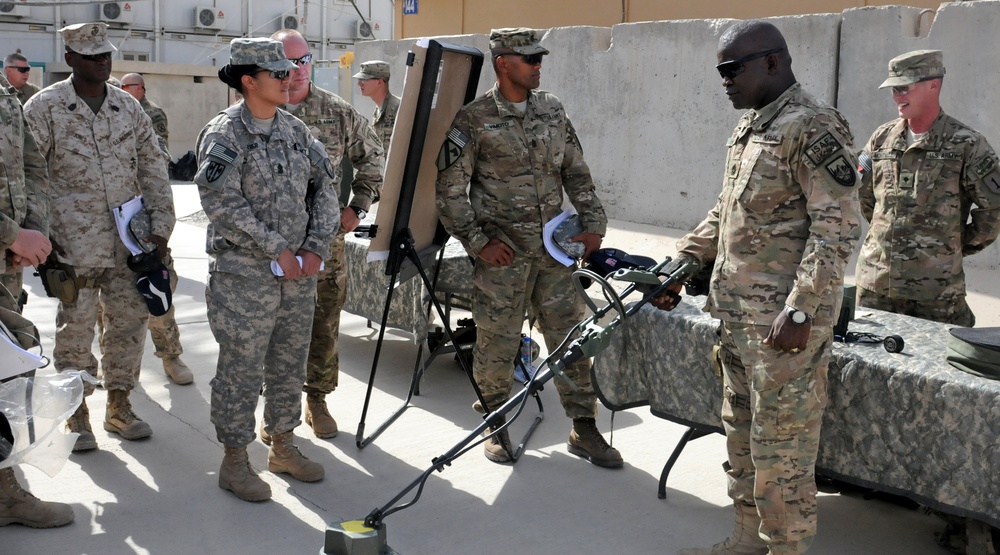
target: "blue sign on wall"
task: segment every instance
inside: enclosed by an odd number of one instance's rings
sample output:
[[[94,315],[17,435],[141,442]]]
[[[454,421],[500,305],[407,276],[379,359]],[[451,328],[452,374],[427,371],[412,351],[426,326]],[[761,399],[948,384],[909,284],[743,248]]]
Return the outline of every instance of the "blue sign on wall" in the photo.
[[[418,13],[418,0],[404,0],[403,15],[414,15]]]

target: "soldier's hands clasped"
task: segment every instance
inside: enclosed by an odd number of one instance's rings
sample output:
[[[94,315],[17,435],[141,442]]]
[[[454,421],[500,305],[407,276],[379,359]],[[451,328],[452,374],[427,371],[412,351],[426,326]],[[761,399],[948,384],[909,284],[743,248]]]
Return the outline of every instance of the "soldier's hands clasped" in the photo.
[[[514,253],[512,248],[500,240],[492,237],[489,241],[478,254],[477,256],[492,266],[506,266],[512,263]]]

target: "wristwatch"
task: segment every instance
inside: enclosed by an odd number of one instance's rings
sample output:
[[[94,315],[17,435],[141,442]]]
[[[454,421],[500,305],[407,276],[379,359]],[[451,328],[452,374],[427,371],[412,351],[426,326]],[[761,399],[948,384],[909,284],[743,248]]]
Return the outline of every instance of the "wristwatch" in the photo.
[[[366,216],[367,215],[367,211],[359,207],[352,205],[348,207],[355,211],[359,219],[363,220]]]
[[[786,311],[793,323],[797,325],[801,325],[806,323],[810,321],[810,316],[806,313],[800,310],[798,310],[786,305]]]

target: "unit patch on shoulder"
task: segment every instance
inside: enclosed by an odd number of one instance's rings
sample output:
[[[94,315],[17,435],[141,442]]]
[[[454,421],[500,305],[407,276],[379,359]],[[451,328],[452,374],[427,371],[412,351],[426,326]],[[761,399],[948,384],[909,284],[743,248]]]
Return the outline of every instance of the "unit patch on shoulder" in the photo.
[[[214,189],[219,189],[224,182],[224,178],[232,169],[235,162],[239,155],[236,151],[231,149],[224,145],[217,142],[211,145],[206,154],[205,160],[199,169],[194,179],[197,184]],[[221,182],[217,185],[216,186],[216,182]]]
[[[438,171],[442,171],[452,166],[460,157],[466,145],[468,144],[470,137],[465,134],[457,128],[453,128],[447,135],[445,140],[441,147],[437,161],[437,165]]]
[[[983,182],[986,186],[993,194],[1000,195],[1000,170],[995,169],[995,170],[984,178]]]
[[[818,165],[843,147],[840,143],[831,133],[827,132],[816,141],[811,144],[806,150],[806,154],[813,163]]]
[[[987,155],[980,158],[972,163],[972,171],[978,176],[985,176],[995,168],[996,162],[992,156]]]
[[[842,154],[836,158],[825,166],[827,171],[837,183],[847,187],[852,187],[856,184],[857,176],[857,171],[847,160]]]

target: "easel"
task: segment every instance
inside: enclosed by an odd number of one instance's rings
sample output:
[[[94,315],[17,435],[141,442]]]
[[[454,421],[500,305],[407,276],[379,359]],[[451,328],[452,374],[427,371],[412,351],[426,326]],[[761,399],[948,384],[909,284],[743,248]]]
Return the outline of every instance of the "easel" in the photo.
[[[432,283],[425,271],[421,258],[433,255],[436,249],[443,249],[448,236],[438,221],[432,245],[419,253],[410,224],[410,216],[421,167],[425,160],[425,149],[432,149],[435,155],[444,141],[443,133],[439,141],[427,141],[430,114],[437,103],[441,76],[447,63],[444,54],[457,54],[471,58],[471,67],[462,105],[475,98],[478,81],[484,56],[478,49],[428,40],[426,46],[426,56],[424,60],[412,128],[407,147],[386,265],[386,274],[390,276],[371,373],[356,437],[357,448],[362,448],[372,442],[409,408],[412,397],[418,393],[420,379],[425,369],[446,343],[437,346],[426,363],[421,366],[422,346],[415,365],[407,397],[401,406],[369,436],[365,437],[366,420],[394,289],[398,279],[404,281],[413,275],[401,277],[407,260],[415,271],[430,294],[430,302],[442,321],[444,331],[450,344],[458,345],[448,319],[449,314],[441,306],[435,294],[436,277]],[[480,403],[486,406],[482,393],[475,381],[471,366],[460,356],[459,362],[470,381]],[[520,450],[514,452],[505,445],[512,459],[516,460],[523,450],[523,440]],[[410,51],[407,65],[414,68],[414,53]],[[454,107],[454,112],[446,115],[449,124],[461,105]],[[528,433],[532,432],[542,417],[538,417]],[[435,277],[442,261],[439,256]],[[541,400],[535,396],[541,411]],[[401,120],[397,114],[397,128]]]

